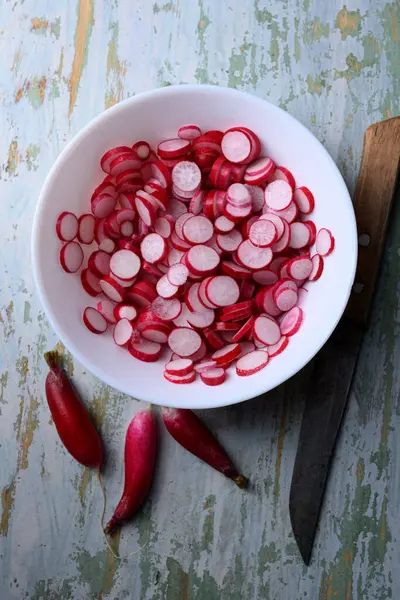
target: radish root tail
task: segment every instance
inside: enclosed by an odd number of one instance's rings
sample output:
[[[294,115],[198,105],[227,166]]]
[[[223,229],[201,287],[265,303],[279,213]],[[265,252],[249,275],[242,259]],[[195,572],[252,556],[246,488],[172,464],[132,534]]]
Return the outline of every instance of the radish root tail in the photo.
[[[103,506],[101,518],[101,527],[107,546],[113,557],[119,560],[123,560],[127,558],[131,557],[137,554],[143,550],[148,544],[150,540],[149,538],[139,549],[134,552],[128,554],[124,556],[122,556],[116,553],[115,552],[110,543],[107,535],[105,529],[104,520],[106,509],[106,493],[103,481],[101,476],[100,469],[98,469],[97,474],[99,482],[103,497]]]

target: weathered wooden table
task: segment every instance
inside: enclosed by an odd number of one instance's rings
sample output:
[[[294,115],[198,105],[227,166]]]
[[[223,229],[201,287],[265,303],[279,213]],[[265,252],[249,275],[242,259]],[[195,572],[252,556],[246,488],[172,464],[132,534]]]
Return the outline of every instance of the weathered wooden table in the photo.
[[[34,293],[30,262],[30,231],[38,193],[48,170],[65,144],[94,116],[120,100],[141,91],[174,83],[210,82],[241,88],[279,104],[307,125],[330,151],[353,192],[359,166],[363,132],[369,124],[400,113],[400,6],[398,1],[352,0],[347,4],[309,0],[177,0],[154,3],[150,0],[3,0],[0,4],[0,482],[0,599],[65,600],[101,598],[147,600],[295,600],[336,599],[383,600],[400,597],[399,461],[400,393],[400,306],[398,290],[400,275],[400,202],[393,216],[371,326],[364,343],[360,363],[327,494],[312,564],[308,570],[303,566],[291,530],[288,512],[288,494],[303,405],[307,370],[267,396],[232,408],[207,412],[204,416],[254,484],[249,493],[242,492],[163,436],[154,490],[143,511],[114,544],[123,555],[146,545],[140,553],[119,563],[107,549],[99,525],[101,497],[96,478],[73,461],[60,444],[43,395],[45,374],[43,351],[58,345]],[[99,383],[64,351],[68,371],[88,403],[110,451],[105,477],[110,503],[116,503],[123,479],[121,455],[126,424],[140,404]]]

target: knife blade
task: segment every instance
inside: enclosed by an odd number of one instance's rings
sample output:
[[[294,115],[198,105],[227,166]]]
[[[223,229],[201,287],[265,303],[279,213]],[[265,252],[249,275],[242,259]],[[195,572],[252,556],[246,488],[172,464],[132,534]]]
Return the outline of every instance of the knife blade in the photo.
[[[354,200],[359,240],[359,254],[354,286],[344,316],[331,337],[315,358],[310,376],[310,387],[303,416],[293,473],[289,501],[289,510],[293,532],[304,563],[309,564],[326,485],[337,439],[345,411],[363,337],[367,324],[384,243],[388,221],[398,179],[400,164],[400,116],[370,126],[365,133],[363,155]]]

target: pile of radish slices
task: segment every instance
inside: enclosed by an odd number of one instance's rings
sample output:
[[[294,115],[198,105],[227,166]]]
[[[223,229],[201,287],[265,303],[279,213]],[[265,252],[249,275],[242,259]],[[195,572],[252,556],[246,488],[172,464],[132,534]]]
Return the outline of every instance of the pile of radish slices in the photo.
[[[328,228],[318,230],[309,216],[314,208],[314,196],[307,187],[297,187],[292,172],[261,155],[261,145],[256,133],[244,127],[234,127],[225,132],[211,131],[204,133],[195,125],[180,127],[176,138],[162,141],[155,152],[146,141],[110,149],[101,159],[101,167],[107,175],[91,196],[91,212],[77,217],[70,212],[61,212],[56,225],[57,235],[64,244],[60,252],[60,263],[67,273],[77,273],[85,261],[82,245],[96,244],[80,274],[83,288],[92,297],[102,296],[96,305],[85,308],[82,321],[91,332],[101,335],[112,325],[115,344],[126,348],[137,359],[148,362],[159,360],[165,344],[173,353],[165,366],[164,377],[172,383],[191,383],[199,376],[206,385],[223,384],[227,368],[235,363],[238,376],[247,376],[258,372],[287,347],[290,337],[298,331],[303,321],[302,303],[308,294],[304,284],[321,278],[325,259],[334,250],[335,240]]]

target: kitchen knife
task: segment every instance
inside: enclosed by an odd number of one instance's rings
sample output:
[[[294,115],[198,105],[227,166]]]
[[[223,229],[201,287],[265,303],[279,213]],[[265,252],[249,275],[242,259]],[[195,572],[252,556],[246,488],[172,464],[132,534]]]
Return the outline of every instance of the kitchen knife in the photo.
[[[355,193],[354,202],[358,231],[359,253],[355,284],[343,317],[332,336],[315,358],[310,376],[310,388],[303,417],[291,486],[289,504],[291,522],[296,541],[305,564],[309,564],[329,470],[356,366],[364,332],[366,328],[382,253],[389,216],[396,188],[400,164],[400,117],[370,125],[365,134],[362,162]]]

